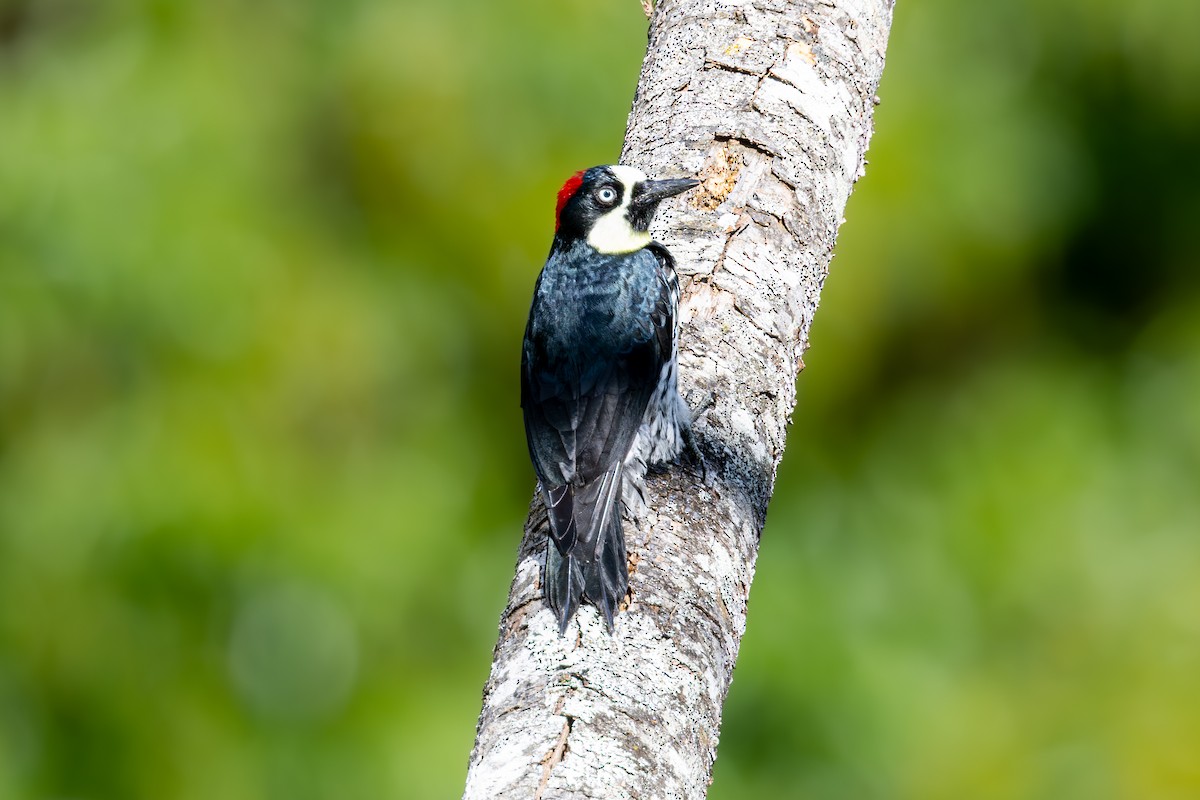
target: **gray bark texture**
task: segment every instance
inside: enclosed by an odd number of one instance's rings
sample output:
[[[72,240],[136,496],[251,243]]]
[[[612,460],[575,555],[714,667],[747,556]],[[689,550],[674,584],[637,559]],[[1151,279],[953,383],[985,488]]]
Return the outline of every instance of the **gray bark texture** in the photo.
[[[539,500],[531,508],[483,702],[464,797],[473,800],[504,798],[704,798],[711,779],[723,708],[743,632],[757,549],[795,398],[795,383],[848,195],[863,171],[892,13],[892,0],[663,0],[652,15],[648,47],[630,117],[622,159],[657,178],[699,176],[703,186],[663,205],[653,232],[676,255],[682,286],[680,344],[681,392],[696,415],[695,429],[707,470],[675,468],[647,480],[648,509],[625,521],[632,593],[610,636],[594,607],[582,607],[563,638],[541,597],[547,520]]]

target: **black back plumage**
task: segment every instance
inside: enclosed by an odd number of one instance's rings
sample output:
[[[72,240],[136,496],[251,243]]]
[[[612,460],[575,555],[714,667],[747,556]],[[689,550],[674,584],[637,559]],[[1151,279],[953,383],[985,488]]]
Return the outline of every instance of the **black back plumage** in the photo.
[[[558,240],[537,283],[522,353],[521,398],[529,449],[549,515],[551,541],[546,563],[546,599],[564,629],[584,596],[601,610],[611,630],[615,609],[628,590],[625,544],[619,515],[623,467],[666,362],[673,357],[674,275],[670,254],[656,243],[630,253],[606,255],[582,242]]]

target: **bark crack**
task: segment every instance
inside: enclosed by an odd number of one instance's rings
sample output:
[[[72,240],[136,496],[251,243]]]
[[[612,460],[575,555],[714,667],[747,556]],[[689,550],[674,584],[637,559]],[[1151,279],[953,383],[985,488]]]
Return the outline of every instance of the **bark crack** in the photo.
[[[770,330],[757,321],[753,313],[749,311],[736,301],[733,303],[733,309],[746,319],[754,328],[773,340],[777,342],[782,342],[783,340],[779,333]]]
[[[571,714],[563,715],[564,721],[557,741],[555,745],[542,760],[543,769],[540,781],[532,800],[541,800],[548,785],[551,774],[555,766],[561,762],[568,750],[568,738],[574,724],[575,719]],[[554,716],[561,715],[565,699],[564,697],[560,697],[555,707]]]
[[[715,59],[710,56],[705,56],[705,68],[713,68],[738,74],[742,74],[754,77],[760,79],[764,77],[764,73],[736,64]]]
[[[760,153],[773,159],[779,157],[779,153],[774,150],[765,143],[759,142],[742,135],[726,134],[718,134],[713,137],[718,142],[726,143],[731,142],[741,145],[746,148]]]
[[[710,282],[713,276],[722,270],[730,247],[734,239],[750,226],[752,221],[749,216],[743,212],[734,223],[732,229],[727,232],[720,252],[710,274],[699,277],[698,282]]]

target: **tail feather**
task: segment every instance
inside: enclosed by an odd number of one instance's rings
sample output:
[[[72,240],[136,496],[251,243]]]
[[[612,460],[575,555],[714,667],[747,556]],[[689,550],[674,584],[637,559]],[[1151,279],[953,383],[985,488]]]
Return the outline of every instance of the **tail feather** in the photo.
[[[546,561],[545,597],[548,605],[560,622],[560,635],[564,634],[569,621],[576,611],[583,594],[584,577],[579,561],[570,557],[563,558],[554,543],[548,543]]]
[[[579,486],[554,487],[544,493],[550,513],[551,541],[547,546],[545,590],[546,601],[559,621],[563,633],[584,597],[601,611],[611,633],[618,604],[628,591],[628,579],[626,549],[618,505],[621,497],[622,469],[618,463],[593,481]]]

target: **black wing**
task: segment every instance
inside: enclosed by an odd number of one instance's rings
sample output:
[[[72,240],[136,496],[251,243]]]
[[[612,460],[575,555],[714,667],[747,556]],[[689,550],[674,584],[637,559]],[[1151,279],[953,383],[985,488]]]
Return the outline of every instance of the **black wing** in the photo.
[[[619,516],[623,464],[644,419],[649,402],[673,348],[673,271],[663,268],[663,257],[647,248],[618,263],[597,259],[570,274],[561,263],[546,267],[563,270],[543,285],[547,271],[540,275],[523,347],[521,385],[527,441],[549,516],[552,546],[546,554],[546,599],[564,630],[583,594],[598,606],[611,628],[616,607],[628,588],[624,541]]]
[[[521,393],[530,455],[539,478],[547,486],[590,481],[626,457],[666,361],[671,357],[673,342],[673,299],[668,280],[657,255],[645,250],[637,254],[651,265],[648,278],[609,296],[560,299],[547,299],[536,293],[523,348]],[[569,314],[552,305],[583,305]],[[555,326],[570,325],[573,334],[565,337]]]

